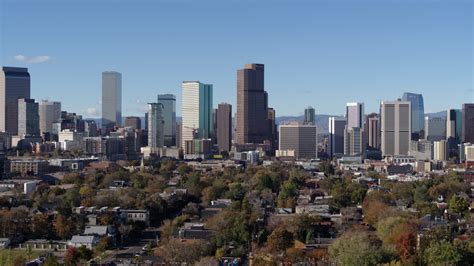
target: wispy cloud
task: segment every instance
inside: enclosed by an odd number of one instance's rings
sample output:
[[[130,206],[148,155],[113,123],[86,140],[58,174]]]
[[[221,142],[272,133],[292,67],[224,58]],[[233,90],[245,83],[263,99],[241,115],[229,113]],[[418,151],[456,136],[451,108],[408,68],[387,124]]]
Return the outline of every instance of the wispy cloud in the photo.
[[[31,57],[19,54],[14,56],[14,59],[20,62],[22,62],[32,64],[43,63],[51,60],[51,57],[46,55],[34,56]]]
[[[100,117],[100,113],[98,109],[99,108],[93,107],[89,107],[85,109],[84,112],[85,117],[91,117],[93,118]]]

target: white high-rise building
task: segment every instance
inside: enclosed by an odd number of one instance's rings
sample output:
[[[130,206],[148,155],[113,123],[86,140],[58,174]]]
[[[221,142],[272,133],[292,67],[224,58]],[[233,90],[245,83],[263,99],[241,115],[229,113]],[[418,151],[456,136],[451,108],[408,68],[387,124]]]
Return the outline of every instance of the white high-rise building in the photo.
[[[45,132],[52,133],[53,131],[53,123],[54,123],[58,122],[61,118],[61,103],[59,102],[55,102],[43,100],[38,103],[39,104],[38,109],[39,107],[39,116],[40,122],[39,120],[40,133],[47,133]]]
[[[164,129],[163,112],[163,105],[159,103],[149,103],[148,106],[148,146],[151,148],[158,148],[164,146],[164,132],[163,127]]]
[[[355,127],[356,128],[363,128],[364,120],[364,103],[355,102],[351,102],[346,104],[346,110],[347,128]]]
[[[112,128],[116,125],[121,125],[122,115],[122,77],[121,73],[113,71],[107,71],[102,73],[102,129],[108,129]]]
[[[357,127],[353,127],[349,128],[345,127],[347,128],[344,131],[344,153],[345,155],[356,156],[362,155],[364,151],[363,134],[363,129]]]
[[[381,146],[382,154],[385,156],[408,155],[410,147],[411,133],[411,102],[395,101],[383,101],[380,106],[381,124]]]
[[[441,140],[439,141],[435,141],[433,144],[433,151],[434,149],[433,155],[433,159],[439,161],[443,161],[447,160],[447,151],[448,153],[447,145],[447,141],[445,140]]]
[[[213,88],[212,84],[204,84],[198,81],[184,81],[182,84],[182,117],[181,146],[186,147],[186,141],[196,139],[208,139],[212,137],[213,121]]]

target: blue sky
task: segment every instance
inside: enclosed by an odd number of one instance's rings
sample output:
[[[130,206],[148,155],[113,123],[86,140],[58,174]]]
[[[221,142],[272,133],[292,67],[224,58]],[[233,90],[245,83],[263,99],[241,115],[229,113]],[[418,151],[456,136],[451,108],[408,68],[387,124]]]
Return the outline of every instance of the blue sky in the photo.
[[[257,1],[206,1],[76,0],[0,0],[1,31],[0,38],[1,65],[28,66],[32,79],[32,97],[39,99],[60,100],[64,110],[81,113],[88,117],[100,117],[101,72],[105,70],[120,71],[123,76],[123,115],[142,115],[146,103],[156,101],[157,93],[172,93],[177,95],[177,110],[180,115],[181,80],[196,80],[214,84],[214,105],[220,102],[236,103],[236,70],[246,63],[264,63],[266,68],[266,84],[270,106],[275,107],[278,115],[300,115],[306,105],[313,105],[319,114],[343,114],[346,101],[365,101],[367,111],[377,111],[380,100],[394,100],[407,91],[424,94],[426,111],[438,111],[453,107],[458,109],[463,102],[473,101],[474,77],[474,14],[473,1],[407,1],[337,1]]]

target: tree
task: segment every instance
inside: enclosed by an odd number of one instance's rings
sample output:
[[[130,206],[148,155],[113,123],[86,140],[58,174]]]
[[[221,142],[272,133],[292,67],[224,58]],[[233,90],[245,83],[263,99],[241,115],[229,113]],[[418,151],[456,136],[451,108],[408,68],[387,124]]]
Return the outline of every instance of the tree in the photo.
[[[340,265],[352,265],[356,266],[361,265],[376,265],[383,262],[383,253],[380,246],[380,242],[366,231],[362,231],[352,232],[350,231],[345,233],[334,241],[330,247],[329,250],[330,257]]]
[[[48,220],[48,216],[44,214],[37,214],[32,217],[31,222],[31,231],[33,235],[35,238],[39,238],[50,239],[53,232],[50,221]]]
[[[54,230],[56,234],[59,238],[64,239],[68,238],[72,235],[74,230],[74,226],[70,219],[67,219],[63,216],[59,214],[55,217],[55,219],[53,223]]]
[[[198,240],[187,242],[183,242],[178,239],[171,239],[167,244],[162,247],[161,251],[162,255],[166,262],[172,265],[192,264],[197,261],[203,256],[207,254],[207,246],[205,242]]]
[[[460,253],[456,249],[452,243],[447,241],[442,241],[438,242],[431,243],[429,247],[424,250],[423,254],[423,258],[424,262],[428,265],[455,265],[461,261],[462,257]]]
[[[283,225],[281,224],[275,229],[273,231],[268,238],[268,246],[272,252],[281,252],[285,250],[293,245],[293,235],[285,229]]]
[[[79,254],[76,248],[74,247],[69,247],[66,252],[64,257],[64,261],[66,264],[67,265],[76,265],[78,262],[80,258]]]
[[[461,197],[455,195],[454,197],[453,195],[449,201],[448,207],[449,205],[449,210],[459,215],[465,215],[468,210],[469,206],[469,204],[467,200],[465,198]]]
[[[396,240],[396,250],[399,257],[402,261],[404,261],[408,260],[411,255],[414,254],[416,246],[416,239],[415,234],[411,232],[400,234]]]

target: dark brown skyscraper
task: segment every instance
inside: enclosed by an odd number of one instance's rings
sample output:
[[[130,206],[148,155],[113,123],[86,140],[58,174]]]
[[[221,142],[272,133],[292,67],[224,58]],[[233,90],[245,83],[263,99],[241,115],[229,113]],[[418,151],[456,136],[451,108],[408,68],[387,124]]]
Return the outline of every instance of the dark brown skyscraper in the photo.
[[[465,143],[474,143],[474,103],[464,103],[462,107],[462,142]]]
[[[141,129],[141,119],[139,117],[133,116],[127,116],[129,117],[125,117],[125,127],[130,127],[134,129]]]
[[[220,152],[225,151],[230,151],[231,146],[232,132],[232,106],[226,103],[222,103],[218,105],[216,113],[217,140],[218,148]]]
[[[236,137],[236,143],[240,144],[251,143],[262,143],[266,140],[272,141],[271,140],[268,123],[268,97],[266,92],[264,89],[264,64],[247,64],[244,68],[237,71],[237,114]]]

